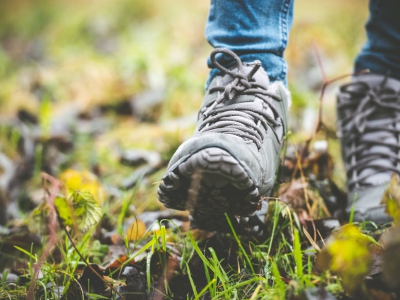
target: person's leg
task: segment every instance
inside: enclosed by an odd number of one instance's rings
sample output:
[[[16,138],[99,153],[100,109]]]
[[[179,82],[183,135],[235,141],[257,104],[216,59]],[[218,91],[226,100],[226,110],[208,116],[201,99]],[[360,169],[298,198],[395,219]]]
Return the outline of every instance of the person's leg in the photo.
[[[368,69],[372,73],[391,76],[400,79],[400,19],[399,15],[400,11],[400,1],[396,0],[370,0],[370,17],[366,25],[367,41],[362,49],[355,62],[355,72]]]
[[[170,160],[167,171],[160,184],[158,191],[159,200],[167,207],[182,210],[188,209],[191,213],[193,227],[211,230],[230,231],[225,216],[226,212],[237,230],[248,227],[261,229],[262,213],[266,211],[262,204],[263,197],[271,194],[286,129],[288,108],[290,99],[285,87],[287,67],[283,57],[292,20],[292,0],[212,0],[206,31],[207,40],[215,47],[208,62],[211,69],[207,91],[199,114],[195,134],[181,145]],[[243,222],[238,223],[236,216],[250,217],[241,219]]]
[[[215,48],[226,48],[235,52],[240,57],[243,62],[251,62],[255,60],[260,60],[269,77],[271,82],[280,81],[286,83],[287,65],[283,57],[287,44],[290,29],[292,25],[293,13],[293,0],[211,0],[211,4],[206,27],[206,38],[211,45]],[[226,67],[231,67],[234,63],[231,57],[222,55],[216,59],[222,65]],[[217,73],[221,74],[219,70],[211,65],[210,59],[207,63],[212,70],[208,82],[212,80]]]
[[[367,69],[372,73],[354,75],[352,82],[341,87],[338,97],[338,128],[341,135],[342,151],[347,173],[348,197],[347,213],[355,215],[353,221],[373,221],[380,224],[392,221],[390,216],[385,213],[385,206],[381,204],[381,199],[393,173],[400,174],[400,160],[398,154],[400,147],[400,39],[400,24],[399,20],[400,4],[399,0],[370,0],[370,17],[366,25],[367,36],[368,40],[362,49],[355,62],[355,74]]]

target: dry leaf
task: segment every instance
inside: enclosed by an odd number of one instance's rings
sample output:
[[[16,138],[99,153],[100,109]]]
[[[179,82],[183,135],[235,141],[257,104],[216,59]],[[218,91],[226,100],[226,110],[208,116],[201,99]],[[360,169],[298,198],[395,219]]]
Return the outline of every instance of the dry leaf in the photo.
[[[135,219],[131,225],[130,225],[126,231],[126,235],[129,241],[137,241],[144,237],[146,233],[146,226],[143,221],[142,221],[139,219]]]
[[[400,277],[398,276],[400,265],[400,226],[395,226],[386,231],[382,234],[380,242],[383,244],[384,250],[382,257],[382,265],[384,273],[384,277],[387,285],[393,288],[400,288]]]

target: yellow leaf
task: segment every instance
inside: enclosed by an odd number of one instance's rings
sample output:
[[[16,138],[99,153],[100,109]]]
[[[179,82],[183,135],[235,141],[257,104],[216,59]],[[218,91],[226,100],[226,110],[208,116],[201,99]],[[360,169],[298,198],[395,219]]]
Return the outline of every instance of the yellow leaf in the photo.
[[[372,261],[369,246],[371,242],[370,238],[362,233],[357,227],[351,224],[348,224],[336,231],[321,252],[317,260],[317,265],[328,267],[336,274],[342,278],[343,287],[350,293],[356,290],[362,282],[369,271]]]
[[[397,174],[393,174],[389,185],[387,189],[386,189],[381,202],[382,204],[386,204],[386,211],[393,219],[395,223],[399,223],[400,221],[400,182],[399,178]]]
[[[84,192],[88,192],[93,195],[94,199],[101,205],[103,204],[106,197],[106,193],[104,189],[98,181],[97,177],[92,173],[88,171],[78,171],[70,169],[64,171],[60,176],[60,180],[65,183],[66,188],[71,190]]]
[[[135,219],[131,225],[130,225],[126,231],[126,235],[129,241],[137,241],[144,237],[144,236],[146,232],[146,226],[143,221],[142,221],[139,219]]]

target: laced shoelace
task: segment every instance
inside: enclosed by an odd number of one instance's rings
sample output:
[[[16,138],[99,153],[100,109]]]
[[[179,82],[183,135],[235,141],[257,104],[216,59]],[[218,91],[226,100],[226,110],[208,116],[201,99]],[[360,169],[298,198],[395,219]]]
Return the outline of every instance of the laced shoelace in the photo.
[[[224,133],[234,135],[253,141],[260,150],[263,139],[263,129],[266,131],[270,126],[280,142],[281,138],[276,131],[277,127],[282,126],[282,122],[277,111],[271,103],[271,99],[281,101],[280,97],[274,93],[268,92],[264,86],[256,83],[253,77],[261,66],[261,61],[255,61],[254,65],[250,71],[246,71],[240,58],[233,52],[227,49],[218,48],[213,51],[210,57],[213,65],[224,73],[230,75],[233,79],[230,83],[225,86],[217,86],[210,89],[210,93],[219,92],[218,97],[202,110],[203,117],[204,117],[198,128],[200,132],[211,132]],[[261,110],[256,105],[252,105],[248,102],[234,104],[225,106],[221,105],[224,101],[228,101],[239,95],[253,95],[264,102],[270,109],[273,113],[274,117],[267,113],[267,109]],[[227,69],[221,65],[216,60],[216,54],[223,53],[232,56],[236,63],[236,68],[232,70]]]
[[[368,177],[381,173],[400,173],[400,94],[393,90],[385,87],[387,79],[386,77],[379,86],[375,88],[371,88],[365,82],[355,82],[342,87],[341,92],[348,94],[345,100],[337,105],[339,110],[353,109],[354,113],[342,120],[341,134],[347,141],[351,141],[350,149],[346,149],[345,158],[349,165],[347,173],[352,175],[348,182],[349,187],[372,184],[367,182]],[[389,133],[395,137],[396,142],[383,142],[382,138],[387,137]],[[392,161],[391,166],[383,165],[379,162],[383,158]],[[375,146],[384,146],[386,150],[379,149],[370,150]],[[362,176],[357,175],[366,169],[371,170]],[[365,137],[370,133],[374,133],[373,136]]]

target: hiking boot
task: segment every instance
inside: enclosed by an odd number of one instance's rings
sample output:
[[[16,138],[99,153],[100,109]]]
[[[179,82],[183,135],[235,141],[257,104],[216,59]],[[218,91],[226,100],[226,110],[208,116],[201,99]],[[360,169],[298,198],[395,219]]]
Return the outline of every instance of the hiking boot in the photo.
[[[396,79],[385,76],[373,74],[364,74],[353,77],[352,82],[341,87],[338,96],[338,127],[342,145],[342,154],[347,173],[348,196],[346,212],[350,215],[354,209],[354,221],[372,221],[378,224],[383,224],[392,221],[391,217],[385,213],[385,206],[381,204],[382,196],[389,183],[393,173],[400,174],[400,81]]]
[[[193,219],[192,227],[208,230],[231,231],[226,221],[225,212],[232,221],[238,220],[237,216],[245,217],[254,216],[256,211],[266,211],[261,206],[263,196],[271,195],[274,185],[274,176],[279,164],[279,158],[285,133],[289,97],[285,87],[279,82],[271,84],[259,61],[251,63],[242,63],[239,57],[232,51],[219,48],[211,52],[211,60],[215,67],[222,71],[224,75],[215,77],[210,84],[201,107],[194,136],[183,143],[170,160],[167,171],[158,189],[158,198],[166,207],[181,210],[189,210]],[[219,52],[233,57],[236,65],[231,69],[227,69],[219,64],[215,58]],[[254,218],[249,222],[253,225],[257,223]]]

